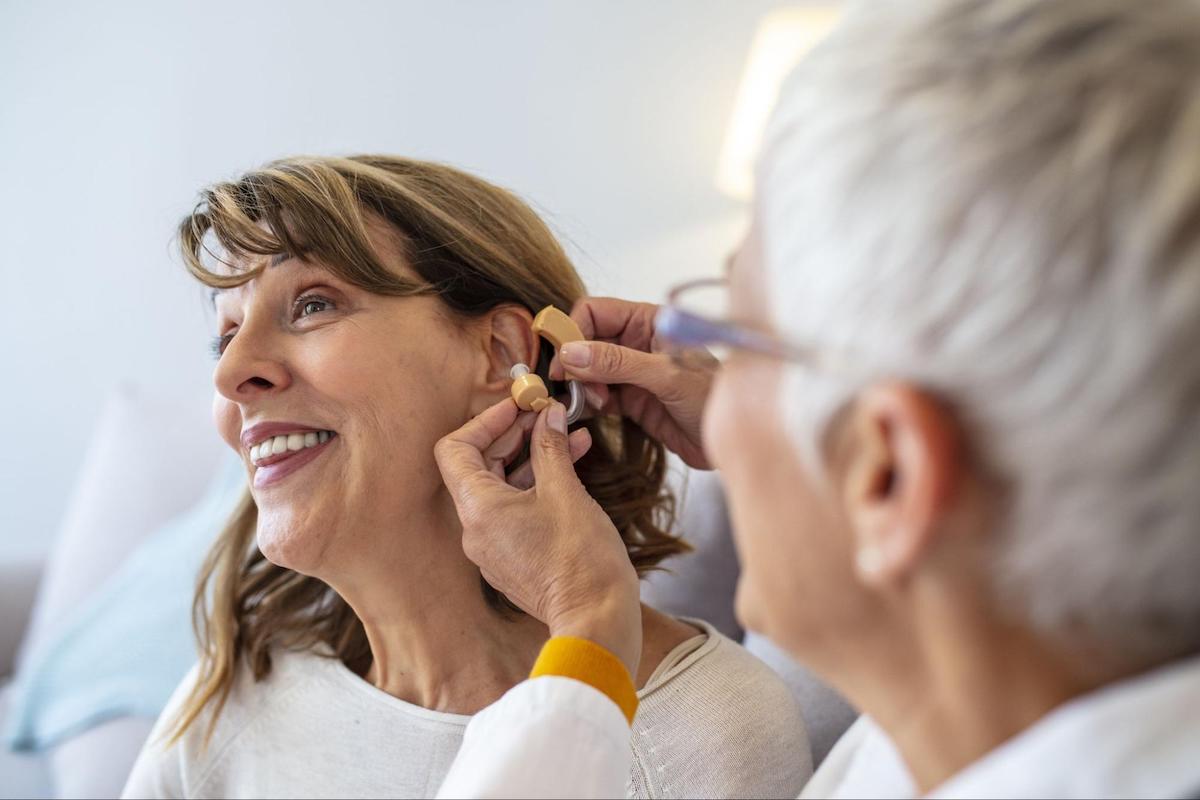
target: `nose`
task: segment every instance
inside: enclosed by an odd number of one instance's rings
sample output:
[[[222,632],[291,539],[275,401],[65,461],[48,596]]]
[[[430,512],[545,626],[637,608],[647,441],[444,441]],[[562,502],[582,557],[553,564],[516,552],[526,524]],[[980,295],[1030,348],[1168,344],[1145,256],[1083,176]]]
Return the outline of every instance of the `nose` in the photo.
[[[282,343],[267,326],[255,325],[247,320],[230,341],[218,362],[213,376],[216,391],[230,401],[237,403],[245,403],[259,397],[284,390],[291,383],[291,375],[286,363]]]

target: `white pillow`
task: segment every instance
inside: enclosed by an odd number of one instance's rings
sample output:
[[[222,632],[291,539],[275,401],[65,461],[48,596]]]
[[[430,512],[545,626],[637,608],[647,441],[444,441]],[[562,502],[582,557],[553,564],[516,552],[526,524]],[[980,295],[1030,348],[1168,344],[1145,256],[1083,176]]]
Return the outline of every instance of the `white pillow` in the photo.
[[[212,426],[208,396],[179,399],[161,392],[153,394],[129,383],[117,385],[108,397],[89,446],[54,545],[50,553],[18,660],[19,664],[74,609],[114,572],[123,559],[148,535],[173,516],[194,504],[207,487],[224,446]]]

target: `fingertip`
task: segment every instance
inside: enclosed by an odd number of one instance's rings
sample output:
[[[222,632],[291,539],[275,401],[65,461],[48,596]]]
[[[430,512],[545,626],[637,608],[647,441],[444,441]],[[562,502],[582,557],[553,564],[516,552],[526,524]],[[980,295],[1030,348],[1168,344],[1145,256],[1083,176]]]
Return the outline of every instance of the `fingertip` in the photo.
[[[546,423],[551,429],[564,436],[567,434],[566,408],[560,403],[554,400],[546,410]]]
[[[536,445],[549,447],[553,449],[559,449],[563,446],[555,441],[556,437],[566,438],[565,406],[560,402],[552,398],[550,403],[540,412],[538,412],[531,435],[531,442]],[[562,429],[556,429],[553,418],[561,414],[562,424]],[[558,413],[554,413],[557,407]]]
[[[496,403],[488,407],[478,414],[476,418],[485,417],[489,419],[503,419],[510,416],[514,420],[521,411],[511,396],[507,396]]]
[[[561,347],[557,355],[564,367],[570,367],[584,369],[590,366],[593,359],[592,348],[592,343],[587,341],[572,341],[565,344]]]
[[[549,404],[540,411],[534,412],[530,412],[533,416],[533,423],[531,431],[532,437],[536,439],[542,435],[547,424],[547,416],[550,408],[558,402],[552,396]]]
[[[593,443],[590,431],[586,428],[578,428],[570,433],[568,437],[569,450],[570,450],[572,461],[577,461],[585,455],[590,449]]]

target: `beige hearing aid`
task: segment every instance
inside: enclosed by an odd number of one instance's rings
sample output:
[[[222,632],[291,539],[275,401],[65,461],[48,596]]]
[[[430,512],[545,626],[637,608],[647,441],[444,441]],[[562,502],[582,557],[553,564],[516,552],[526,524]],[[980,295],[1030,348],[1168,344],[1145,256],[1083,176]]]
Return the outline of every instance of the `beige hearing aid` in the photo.
[[[530,372],[529,367],[522,363],[517,363],[510,369],[510,376],[514,381],[511,387],[511,394],[520,409],[539,412],[547,406],[550,402],[547,388],[540,376]]]
[[[534,317],[531,326],[534,333],[547,339],[554,345],[556,352],[567,342],[583,340],[584,336],[577,325],[568,315],[551,305],[544,308]]]
[[[510,375],[514,380],[511,389],[511,394],[518,407],[527,411],[540,411],[549,404],[549,393],[541,377],[531,371],[528,365],[519,362],[510,369]],[[574,321],[567,315],[553,306],[546,306],[534,318],[531,326],[534,333],[550,341],[554,346],[556,352],[567,342],[583,340],[584,336]],[[582,387],[578,381],[572,380],[568,382],[570,401],[567,411],[567,424],[575,423],[582,415],[585,405]]]

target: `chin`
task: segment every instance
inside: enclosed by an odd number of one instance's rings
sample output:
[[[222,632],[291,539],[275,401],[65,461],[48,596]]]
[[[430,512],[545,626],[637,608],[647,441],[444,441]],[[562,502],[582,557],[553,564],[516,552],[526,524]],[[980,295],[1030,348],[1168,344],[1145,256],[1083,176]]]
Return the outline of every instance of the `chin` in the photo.
[[[738,581],[735,599],[735,617],[743,629],[766,635],[768,635],[764,625],[763,610],[753,586],[744,574]]]
[[[773,602],[764,598],[755,581],[746,579],[745,573],[739,581],[735,599],[735,616],[742,628],[767,638],[796,658],[798,640],[803,641],[808,632],[801,629],[806,621],[787,612],[794,610],[789,607],[789,598],[777,597]]]
[[[256,540],[258,547],[266,559],[275,565],[307,575],[313,575],[319,561],[322,548],[313,536],[307,535],[300,526],[289,525],[280,521],[263,518],[260,511],[256,533]]]

